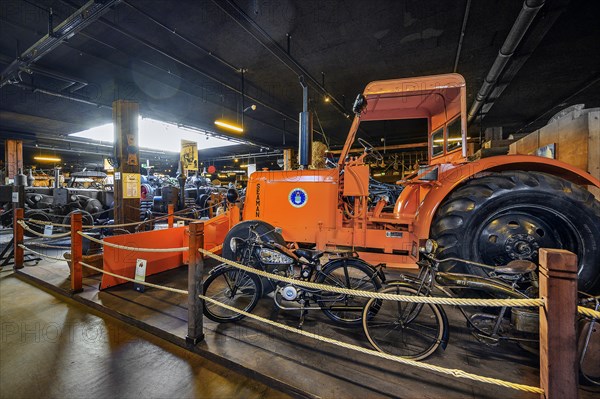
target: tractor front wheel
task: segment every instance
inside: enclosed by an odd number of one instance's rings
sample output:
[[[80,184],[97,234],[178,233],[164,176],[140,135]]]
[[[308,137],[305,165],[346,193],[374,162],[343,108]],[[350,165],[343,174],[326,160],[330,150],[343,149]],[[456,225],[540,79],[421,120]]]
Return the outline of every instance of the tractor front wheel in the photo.
[[[507,171],[470,179],[452,193],[441,205],[432,224],[431,237],[439,242],[439,258],[456,257],[477,261],[492,265],[504,265],[514,259],[524,259],[537,262],[539,248],[563,248],[578,255],[579,290],[593,293],[600,291],[600,204],[590,192],[570,182],[552,175],[537,172]],[[442,264],[449,271],[486,275],[480,268],[447,262]]]

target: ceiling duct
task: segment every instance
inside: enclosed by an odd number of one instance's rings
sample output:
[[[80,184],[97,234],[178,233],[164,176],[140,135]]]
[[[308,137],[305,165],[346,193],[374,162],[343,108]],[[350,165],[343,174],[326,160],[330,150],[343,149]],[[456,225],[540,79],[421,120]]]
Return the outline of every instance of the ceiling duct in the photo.
[[[538,12],[544,4],[546,0],[525,0],[522,8],[515,22],[512,27],[484,81],[476,96],[476,98],[471,107],[468,114],[468,121],[470,124],[476,116],[480,109],[486,101],[497,81],[525,35]]]
[[[70,16],[54,29],[50,25],[50,31],[17,58],[4,69],[1,74],[0,87],[10,83],[20,83],[19,73],[28,68],[33,64],[52,51],[62,43],[69,39],[103,15],[115,5],[119,4],[121,0],[90,0],[83,6]]]

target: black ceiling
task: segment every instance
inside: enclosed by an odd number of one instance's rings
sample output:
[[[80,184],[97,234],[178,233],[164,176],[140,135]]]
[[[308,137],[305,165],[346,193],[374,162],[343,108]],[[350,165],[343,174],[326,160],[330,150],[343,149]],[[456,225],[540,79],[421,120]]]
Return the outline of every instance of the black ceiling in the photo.
[[[315,129],[322,130],[334,147],[342,144],[350,123],[346,117],[354,97],[372,80],[453,72],[467,3],[468,19],[456,71],[466,77],[469,107],[523,5],[523,1],[488,0],[464,1],[424,0],[354,1],[178,0],[126,0],[36,63],[32,74],[22,73],[20,85],[6,85],[0,89],[0,135],[50,142],[53,138],[111,121],[111,101],[121,98],[140,101],[142,115],[215,131],[213,121],[220,116],[240,121],[242,77],[237,68],[245,68],[245,106],[257,103],[257,110],[245,113],[245,138],[264,147],[278,148],[297,145],[297,118],[302,98],[297,71],[280,60],[290,44],[290,56],[332,95],[339,105],[324,102],[322,93],[312,89]],[[600,30],[598,1],[547,1],[533,22],[488,101],[481,121],[475,121],[470,128],[505,126],[505,134],[516,131],[530,131],[544,124],[554,113],[571,104],[584,103],[589,107],[600,106]],[[13,59],[48,32],[48,9],[53,8],[55,26],[84,4],[83,0],[2,0],[0,11],[0,69],[4,69]],[[247,18],[237,22],[229,13],[238,6]],[[257,147],[238,146],[225,152],[256,152]],[[258,42],[263,31],[275,42],[266,46]],[[406,133],[418,135],[414,130],[419,124],[409,124]],[[225,153],[212,150],[205,157],[219,156]]]

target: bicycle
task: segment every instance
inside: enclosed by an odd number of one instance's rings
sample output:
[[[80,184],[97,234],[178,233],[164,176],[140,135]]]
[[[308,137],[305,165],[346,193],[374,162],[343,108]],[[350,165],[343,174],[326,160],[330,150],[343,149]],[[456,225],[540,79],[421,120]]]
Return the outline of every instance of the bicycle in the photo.
[[[454,292],[468,293],[473,291],[496,298],[509,298],[524,299],[537,296],[531,294],[536,291],[537,281],[535,273],[536,265],[530,261],[515,260],[505,266],[495,267],[476,262],[453,258],[438,260],[434,255],[437,244],[432,240],[428,240],[425,248],[421,250],[422,258],[418,263],[420,270],[418,276],[403,275],[400,280],[389,282],[388,287],[381,292],[401,295],[422,296],[442,295],[451,298],[456,296]],[[449,339],[449,325],[447,316],[442,306],[435,304],[411,303],[377,299],[370,299],[365,306],[362,319],[364,332],[372,346],[379,351],[416,360],[422,360],[433,354],[440,346],[445,349]],[[538,309],[501,307],[497,312],[474,311],[470,313],[462,307],[458,307],[472,333],[480,342],[490,345],[496,345],[502,341],[513,341],[518,343],[524,348],[538,341]],[[486,269],[489,277],[438,271],[440,263],[451,262],[461,262]],[[510,321],[506,316],[510,313]]]
[[[300,311],[299,327],[302,327],[306,313],[310,310],[319,309],[336,323],[347,326],[360,326],[362,312],[368,298],[351,295],[328,292],[273,280],[222,263],[210,271],[204,283],[204,295],[247,312],[252,312],[262,296],[273,293],[274,304],[280,309],[286,311]],[[321,266],[320,259],[325,255],[323,251],[297,248],[291,249],[277,242],[284,242],[279,232],[271,234],[275,239],[269,242],[263,241],[262,236],[257,233],[255,225],[250,225],[247,239],[236,237],[231,240],[230,245],[236,261],[260,270],[303,281],[308,281],[356,290],[378,291],[382,286],[383,274],[367,263],[354,256],[344,256],[330,260]],[[245,317],[242,313],[228,310],[215,304],[205,303],[204,313],[209,319],[221,323],[237,321]]]

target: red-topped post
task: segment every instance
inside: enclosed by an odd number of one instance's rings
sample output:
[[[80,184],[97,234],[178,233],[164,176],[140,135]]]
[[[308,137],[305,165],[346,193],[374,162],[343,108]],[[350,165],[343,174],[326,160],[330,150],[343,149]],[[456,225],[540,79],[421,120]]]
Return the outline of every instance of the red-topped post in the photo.
[[[71,293],[83,292],[82,282],[83,278],[81,260],[82,262],[82,253],[83,249],[82,242],[82,236],[77,233],[82,231],[82,215],[78,212],[71,213],[71,271],[70,269],[71,277]]]
[[[545,306],[540,308],[540,384],[545,393],[541,397],[547,399],[554,399],[577,398],[577,355],[576,332],[577,298],[577,256],[569,251],[557,249],[540,249],[539,258],[540,265],[539,270],[540,295],[545,301]]]
[[[202,277],[204,265],[203,255],[198,252],[198,248],[204,248],[204,222],[193,222],[189,224],[189,253],[188,276],[188,331],[186,341],[191,344],[195,345],[204,339],[203,328],[203,305],[202,300],[198,297],[203,293],[202,286]]]
[[[24,267],[24,250],[19,246],[24,244],[24,229],[18,222],[23,220],[24,216],[24,209],[15,207],[13,214],[13,226],[14,248],[14,269],[20,269]]]
[[[169,228],[173,228],[174,222],[174,205],[172,204],[168,204],[168,226]]]

